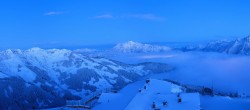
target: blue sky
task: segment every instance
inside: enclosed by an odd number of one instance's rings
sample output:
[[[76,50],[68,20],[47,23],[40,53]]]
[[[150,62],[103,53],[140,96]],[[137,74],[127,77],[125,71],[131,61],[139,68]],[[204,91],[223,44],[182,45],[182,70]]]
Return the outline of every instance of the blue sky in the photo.
[[[124,42],[130,40],[142,42],[188,42],[209,40],[222,39],[232,39],[238,37],[244,37],[250,34],[250,2],[246,0],[193,0],[0,0],[0,49],[15,48],[46,47],[56,48],[59,47],[92,45],[113,44],[119,42]]]

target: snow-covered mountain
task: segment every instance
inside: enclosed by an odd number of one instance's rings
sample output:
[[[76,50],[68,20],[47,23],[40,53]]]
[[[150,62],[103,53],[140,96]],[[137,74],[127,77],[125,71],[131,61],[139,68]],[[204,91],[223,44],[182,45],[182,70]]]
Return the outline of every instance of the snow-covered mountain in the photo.
[[[166,46],[160,46],[156,45],[144,44],[137,42],[131,41],[127,41],[129,42],[121,43],[118,44],[112,49],[118,52],[127,53],[142,53],[157,52],[164,52],[169,51],[172,49]]]
[[[89,57],[74,51],[63,49],[52,49],[46,50],[38,48],[33,48],[28,50],[8,50],[0,52],[0,102],[0,109],[29,109],[62,106],[66,103],[65,100],[80,99],[82,97],[87,96],[95,92],[110,88],[120,88],[129,83],[134,81],[143,76],[153,73],[159,73],[171,71],[174,68],[166,64],[158,63],[146,63],[130,65],[100,57]]]
[[[226,40],[214,41],[209,43],[205,45],[191,46],[187,46],[181,49],[181,50],[186,51],[199,51],[214,52],[218,52],[232,54],[239,54],[250,55],[250,36],[244,38],[240,38],[232,41]]]

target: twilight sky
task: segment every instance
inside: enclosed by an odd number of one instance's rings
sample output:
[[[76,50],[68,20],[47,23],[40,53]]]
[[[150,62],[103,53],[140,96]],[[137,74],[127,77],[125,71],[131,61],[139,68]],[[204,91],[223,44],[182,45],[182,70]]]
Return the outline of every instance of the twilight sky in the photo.
[[[210,40],[223,39],[231,39],[239,37],[244,37],[250,34],[250,2],[246,0],[0,0],[0,49],[15,48],[46,47],[56,48],[60,46],[78,46],[91,45],[108,44],[132,40],[142,42],[186,42]]]

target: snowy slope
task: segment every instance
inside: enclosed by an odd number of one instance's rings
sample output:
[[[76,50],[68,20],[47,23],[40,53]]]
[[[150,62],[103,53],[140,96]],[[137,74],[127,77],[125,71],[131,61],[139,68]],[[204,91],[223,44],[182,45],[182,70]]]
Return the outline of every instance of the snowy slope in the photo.
[[[137,81],[137,82],[130,84],[122,89],[116,94],[112,93],[103,93],[98,101],[98,104],[92,109],[95,110],[103,110],[101,109],[108,110],[124,110],[124,109],[130,102],[138,92],[138,89],[144,86],[145,81]]]
[[[130,84],[117,93],[106,93],[102,94],[99,100],[98,104],[96,104],[93,110],[152,110],[152,102],[155,102],[157,108],[164,110],[250,110],[250,98],[231,98],[227,96],[215,96],[217,95],[212,96],[200,95],[197,93],[185,93],[185,88],[181,88],[181,87],[171,83],[161,80],[151,79],[150,84],[146,84],[148,88],[140,93],[137,90],[142,89],[145,84],[145,80],[137,82]],[[182,97],[182,103],[177,103],[177,97],[176,93],[181,92],[180,96]],[[163,107],[162,103],[163,101],[167,101],[168,105]]]
[[[200,108],[200,98],[198,93],[182,93],[181,87],[178,86],[168,82],[160,80],[151,79],[149,84],[143,85],[147,87],[147,89],[142,89],[142,92],[137,94],[133,99],[128,105],[125,109],[126,110],[151,110],[152,108],[152,103],[155,102],[156,106],[156,108],[158,108],[162,110],[187,110],[185,109],[192,110],[199,110]],[[181,97],[183,101],[182,103],[178,103],[178,100],[177,93],[181,93]],[[168,104],[167,106],[163,106],[162,102],[163,102],[167,100]]]
[[[182,88],[178,86],[168,82],[160,80],[152,79],[151,79],[149,84],[145,84],[145,82],[140,81],[130,85],[126,87],[116,94],[108,93],[103,94],[100,98],[99,102],[94,109],[95,110],[109,109],[110,110],[152,110],[151,106],[154,101],[156,103],[156,107],[165,110],[186,110],[188,107],[188,110],[199,110],[200,106],[200,102],[199,95],[198,93],[181,93],[182,92]],[[177,93],[180,93],[182,98],[183,98],[183,103],[178,103],[177,100]],[[162,101],[167,101],[169,105],[165,106],[162,106]],[[147,86],[146,90],[143,89],[144,85]],[[139,89],[142,89],[142,92],[138,92]]]
[[[52,49],[46,50],[38,48],[34,48],[27,50],[8,50],[0,52],[0,102],[0,109],[20,109],[43,108],[61,106],[65,105],[65,100],[81,99],[83,96],[87,96],[94,92],[101,91],[108,88],[120,88],[127,84],[136,80],[142,76],[154,73],[158,73],[171,71],[173,68],[168,65],[160,63],[143,63],[130,65],[100,57],[88,57],[78,52],[64,49]]]
[[[170,51],[171,49],[171,48],[164,46],[152,45],[148,44],[144,44],[137,42],[131,41],[127,41],[129,42],[121,43],[117,44],[113,49],[115,51],[125,53],[142,53],[157,52],[163,52]]]

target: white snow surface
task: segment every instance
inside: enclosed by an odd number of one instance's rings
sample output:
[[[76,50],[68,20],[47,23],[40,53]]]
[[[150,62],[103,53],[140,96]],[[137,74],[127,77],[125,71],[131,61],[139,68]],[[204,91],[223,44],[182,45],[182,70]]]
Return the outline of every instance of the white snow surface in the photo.
[[[197,93],[181,93],[181,97],[183,98],[183,103],[178,103],[178,98],[176,92],[182,92],[181,88],[178,86],[171,83],[169,83],[165,81],[153,79],[150,79],[150,83],[145,85],[145,81],[140,81],[130,85],[121,90],[122,91],[116,94],[112,93],[106,93],[102,94],[99,100],[99,103],[93,110],[124,110],[152,110],[151,106],[154,101],[156,103],[156,107],[161,109],[164,110],[186,110],[188,107],[188,110],[199,110],[200,106],[200,101],[199,94]],[[168,104],[169,105],[163,107],[162,102],[167,100]],[[146,90],[143,89],[144,86],[147,86]],[[139,89],[143,90],[141,91],[143,92],[138,92]]]

